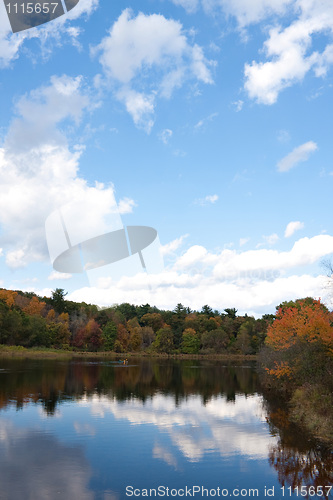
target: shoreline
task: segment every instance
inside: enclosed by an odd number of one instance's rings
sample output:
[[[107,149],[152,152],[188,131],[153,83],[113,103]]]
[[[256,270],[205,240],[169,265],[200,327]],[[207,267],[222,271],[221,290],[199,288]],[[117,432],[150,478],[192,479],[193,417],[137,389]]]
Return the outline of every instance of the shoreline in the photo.
[[[247,355],[226,353],[228,354],[183,354],[177,353],[173,354],[136,352],[122,353],[117,353],[110,351],[91,352],[83,351],[74,351],[51,349],[43,349],[25,348],[21,346],[8,346],[0,345],[0,359],[16,358],[35,359],[66,359],[81,358],[110,359],[120,358],[165,359],[192,360],[214,360],[237,361],[241,362],[246,361],[257,361],[257,355],[251,354]]]

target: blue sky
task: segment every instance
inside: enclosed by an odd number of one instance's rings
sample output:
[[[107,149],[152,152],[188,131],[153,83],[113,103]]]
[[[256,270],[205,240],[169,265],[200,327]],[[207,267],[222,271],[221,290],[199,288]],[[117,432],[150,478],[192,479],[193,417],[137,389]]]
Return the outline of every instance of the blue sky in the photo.
[[[138,304],[149,303],[173,309],[178,302],[198,310],[206,303],[219,310],[230,307],[255,315],[272,312],[281,301],[311,295],[330,303],[321,262],[333,254],[332,202],[333,10],[331,0],[164,0],[127,2],[82,0],[70,13],[48,24],[12,35],[4,7],[0,4],[0,246],[1,286],[49,295],[56,287],[65,288],[73,300],[83,300],[104,306],[125,301]],[[116,210],[124,225],[149,225],[158,231],[165,267],[148,275],[126,261],[109,268],[101,265],[97,278],[69,273],[58,274],[52,267],[45,234],[45,219],[67,206],[76,207],[72,212],[74,232],[83,225],[87,238],[110,231],[110,214]]]

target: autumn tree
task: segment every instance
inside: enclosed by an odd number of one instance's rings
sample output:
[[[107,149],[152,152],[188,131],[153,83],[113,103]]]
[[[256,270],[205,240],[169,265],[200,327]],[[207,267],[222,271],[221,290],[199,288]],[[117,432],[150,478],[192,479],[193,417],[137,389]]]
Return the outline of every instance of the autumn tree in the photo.
[[[305,298],[290,304],[282,303],[278,309],[273,324],[268,328],[266,342],[267,347],[277,354],[274,365],[267,368],[268,373],[278,378],[284,377],[291,378],[300,378],[318,375],[322,370],[323,360],[333,357],[333,316],[320,301],[309,298]]]
[[[132,351],[138,351],[141,349],[142,341],[142,335],[141,328],[136,317],[129,320],[127,322],[127,329],[129,333],[129,349]]]
[[[115,343],[115,347],[116,352],[125,352],[128,350],[129,344],[129,333],[125,326],[124,325],[120,323],[117,327],[117,337]]]
[[[217,353],[221,353],[225,352],[228,346],[230,339],[229,335],[221,328],[217,328],[217,329],[206,331],[202,334],[201,340],[202,344],[202,352],[209,354]]]
[[[142,340],[142,348],[145,349],[151,346],[155,338],[155,333],[153,329],[149,326],[145,326],[141,328]]]
[[[38,315],[36,316],[42,315],[42,312],[45,308],[45,302],[41,301],[35,296],[33,296],[30,301],[28,305],[23,308],[23,310],[26,314],[31,315]]]
[[[143,315],[141,319],[141,322],[143,325],[151,327],[154,331],[156,333],[159,329],[163,327],[164,323],[162,316],[158,313],[148,313],[144,315]]]
[[[15,304],[15,299],[17,295],[17,292],[9,290],[4,289],[0,289],[0,300],[4,301],[8,307],[13,307]]]
[[[102,331],[98,323],[94,319],[90,319],[86,325],[78,331],[73,342],[76,347],[87,350],[92,351],[97,351],[103,344]]]
[[[174,348],[174,338],[173,333],[170,327],[170,326],[167,325],[159,330],[156,335],[156,338],[154,342],[154,346],[158,352],[164,353],[168,353],[167,354],[171,353]]]

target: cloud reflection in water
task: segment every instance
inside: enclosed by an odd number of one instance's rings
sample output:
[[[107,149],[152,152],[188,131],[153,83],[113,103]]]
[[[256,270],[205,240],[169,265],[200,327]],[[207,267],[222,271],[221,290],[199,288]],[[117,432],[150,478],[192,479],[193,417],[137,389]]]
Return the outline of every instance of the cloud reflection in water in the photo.
[[[95,395],[81,400],[78,404],[90,407],[92,414],[97,418],[103,418],[110,412],[116,420],[127,420],[131,426],[138,426],[146,424],[155,426],[162,432],[167,432],[172,442],[189,462],[196,462],[202,460],[207,453],[215,452],[224,457],[239,454],[251,459],[266,459],[270,446],[276,443],[276,439],[270,435],[262,405],[262,399],[259,395],[251,396],[237,395],[235,402],[228,402],[225,398],[220,396],[212,399],[204,405],[200,396],[191,396],[176,405],[173,397],[157,394],[144,403],[138,400],[133,399],[124,403]],[[171,454],[160,457],[175,466]],[[161,449],[155,446],[153,452],[154,456],[161,455]]]

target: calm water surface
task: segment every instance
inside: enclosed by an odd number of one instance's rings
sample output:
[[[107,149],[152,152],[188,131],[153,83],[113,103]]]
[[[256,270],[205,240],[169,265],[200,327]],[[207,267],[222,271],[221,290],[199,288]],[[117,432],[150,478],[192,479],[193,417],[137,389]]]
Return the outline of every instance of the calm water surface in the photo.
[[[85,361],[0,360],[0,499],[21,500],[76,500],[143,498],[151,493],[151,498],[193,497],[198,498],[216,497],[273,499],[299,498],[319,498],[320,488],[333,484],[333,462],[332,451],[291,425],[283,408],[275,402],[267,400],[262,393],[254,365],[226,366],[222,362],[202,361],[137,360],[126,367],[109,361]],[[291,486],[299,486],[293,494]]]

